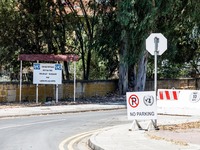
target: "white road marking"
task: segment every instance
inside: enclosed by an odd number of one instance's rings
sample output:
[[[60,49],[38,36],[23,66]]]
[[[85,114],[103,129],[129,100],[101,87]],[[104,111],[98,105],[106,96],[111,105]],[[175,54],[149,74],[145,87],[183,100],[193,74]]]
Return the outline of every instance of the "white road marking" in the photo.
[[[35,125],[40,124],[51,123],[55,122],[64,121],[68,119],[60,119],[58,120],[51,120],[38,122],[34,122],[25,124],[18,125],[14,125],[3,127],[0,128],[0,130],[12,128],[22,127],[27,126]]]

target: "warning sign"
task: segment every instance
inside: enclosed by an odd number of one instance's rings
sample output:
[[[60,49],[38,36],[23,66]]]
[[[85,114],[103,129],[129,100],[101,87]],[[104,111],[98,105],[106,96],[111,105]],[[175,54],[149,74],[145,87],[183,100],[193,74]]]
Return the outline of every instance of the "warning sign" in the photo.
[[[137,95],[134,95],[134,94],[130,96],[129,99],[129,105],[134,108],[136,108],[139,104],[139,97],[138,99]]]
[[[127,111],[128,119],[131,120],[138,120],[153,119],[157,119],[157,108],[155,96],[155,92],[153,91],[150,91],[146,92],[128,92],[126,93],[127,105]]]
[[[200,96],[198,92],[192,92],[190,96],[190,100],[192,103],[196,103],[200,100]]]

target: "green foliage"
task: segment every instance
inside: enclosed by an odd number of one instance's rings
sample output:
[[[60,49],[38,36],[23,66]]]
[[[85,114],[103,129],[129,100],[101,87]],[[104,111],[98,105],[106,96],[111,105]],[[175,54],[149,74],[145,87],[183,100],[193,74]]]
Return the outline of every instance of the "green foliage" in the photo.
[[[18,25],[15,22],[17,18],[18,20],[18,14],[14,11],[15,5],[16,4],[15,1],[1,1],[0,4],[0,47],[1,45],[0,51],[1,65],[3,62],[16,64],[17,58],[17,54],[16,50],[18,49],[18,45],[14,42],[17,40],[16,29],[18,29]]]
[[[138,20],[137,16],[135,12],[134,6],[135,4],[135,0],[123,0],[123,3],[121,0],[118,4],[117,15],[117,20],[122,27],[122,28],[126,28],[128,27],[130,29],[134,29],[137,25],[137,20]],[[123,35],[122,36],[123,38]]]
[[[176,63],[170,62],[170,61],[166,59],[166,60],[159,61],[158,64],[159,67],[157,68],[158,74],[158,78],[161,79],[167,79],[165,78],[169,79],[185,77],[190,77],[191,75],[191,67],[190,65],[186,63],[182,64],[180,63]],[[147,77],[149,79],[153,79],[154,77],[154,63],[151,59],[148,64]]]
[[[138,60],[142,57],[145,50],[145,41],[151,32],[163,33],[168,38],[168,50],[160,57],[159,70],[160,77],[177,77],[189,75],[188,67],[183,67],[187,64],[198,73],[198,65],[200,53],[200,42],[199,29],[200,19],[199,15],[200,9],[200,5],[199,0],[127,0],[111,1],[100,4],[93,1],[89,1],[88,5],[83,5],[82,0],[78,3],[80,6],[80,12],[74,9],[72,3],[68,3],[66,7],[71,9],[71,13],[67,12],[58,0],[55,4],[52,0],[49,1],[45,0],[1,0],[0,5],[0,62],[7,67],[18,67],[17,57],[19,53],[52,53],[56,54],[61,53],[78,53],[81,57],[81,61],[76,65],[80,72],[78,76],[84,79],[110,78],[113,74],[117,72],[119,65],[119,56],[123,43],[126,43],[127,53],[123,61],[126,61],[130,67],[138,66]],[[149,70],[150,77],[153,71],[152,64],[150,59]],[[162,60],[168,62],[163,64]],[[82,16],[77,15],[82,12]],[[178,70],[179,67],[183,69]]]
[[[40,0],[20,0],[16,1],[0,1],[0,35],[1,35],[0,39],[1,53],[0,51],[1,64],[8,66],[11,68],[18,68],[19,71],[18,55],[21,53],[31,54],[34,53],[67,54],[65,46],[70,43],[69,39],[66,44],[66,39],[72,38],[73,27],[72,29],[70,25],[66,26],[65,17],[66,19],[71,18],[63,14],[64,9],[57,4],[52,1]],[[71,54],[74,49],[70,47],[68,50]],[[28,63],[24,63],[24,66],[30,64]]]
[[[162,21],[157,23],[160,29],[168,39],[168,49],[161,58],[162,59],[167,59],[171,65],[175,68],[177,67],[175,66],[185,66],[185,63],[190,64],[192,64],[193,60],[197,58],[199,55],[199,41],[200,37],[198,32],[199,28],[197,24],[198,21],[197,12],[199,12],[199,7],[195,7],[196,0],[192,1],[183,0],[185,1],[177,0],[175,1],[168,4],[170,4],[168,8],[166,9],[167,11],[157,18]],[[177,77],[190,76],[190,74],[188,73],[183,74],[185,75],[180,74],[179,73]],[[194,69],[192,66],[197,66],[195,65],[189,65],[192,69],[186,67],[187,71],[188,72],[192,72],[190,71]],[[184,68],[185,67],[180,67],[180,68]],[[194,35],[194,31],[195,29],[195,33]],[[170,70],[169,73],[170,75]]]
[[[109,7],[109,11],[103,11],[99,12],[99,20],[95,35],[96,41],[94,45],[97,47],[96,50],[98,57],[99,60],[97,61],[101,63],[100,66],[96,66],[101,70],[104,71],[104,77],[100,77],[103,78],[108,78],[112,77],[118,67],[119,60],[118,56],[118,52],[120,44],[120,27],[118,23],[116,21],[116,15],[115,11],[113,11],[111,6],[110,5],[106,6],[103,7],[105,7],[104,10],[108,10]]]

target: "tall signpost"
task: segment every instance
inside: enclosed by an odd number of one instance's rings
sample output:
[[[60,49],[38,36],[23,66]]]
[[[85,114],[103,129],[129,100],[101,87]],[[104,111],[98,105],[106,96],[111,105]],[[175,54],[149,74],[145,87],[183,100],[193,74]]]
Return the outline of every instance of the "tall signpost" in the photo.
[[[167,39],[160,33],[152,33],[146,40],[146,50],[152,55],[154,55],[154,65],[155,69],[154,76],[154,84],[155,96],[157,102],[157,57],[158,55],[162,55],[167,49]],[[155,123],[157,127],[157,119],[155,122]]]

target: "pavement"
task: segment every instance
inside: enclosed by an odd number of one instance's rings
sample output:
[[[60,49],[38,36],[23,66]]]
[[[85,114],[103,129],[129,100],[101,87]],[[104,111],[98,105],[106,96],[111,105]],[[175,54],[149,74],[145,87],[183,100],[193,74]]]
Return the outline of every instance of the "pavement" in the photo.
[[[123,104],[119,103],[101,103],[99,104],[80,104],[78,105],[74,104],[68,105],[60,105],[54,106],[50,105],[44,106],[36,106],[28,107],[24,106],[20,107],[20,105],[18,106],[11,106],[6,107],[4,106],[0,106],[0,118],[13,117],[26,116],[35,115],[39,115],[56,114],[69,113],[84,112],[91,111],[108,110],[123,109],[127,107]]]
[[[154,128],[149,128],[148,132],[146,130],[149,123],[148,121],[142,121],[138,123],[141,125],[144,130],[140,130],[137,128],[133,128],[131,132],[130,129],[129,131],[131,124],[121,125],[110,128],[105,129],[95,134],[90,137],[89,144],[92,148],[94,150],[161,150],[159,149],[166,150],[200,150],[200,131],[199,129],[194,132],[178,131],[168,131],[167,130],[168,134],[165,134],[166,131],[160,130],[154,130]],[[200,121],[200,116],[165,116],[168,118],[164,119],[162,119],[166,117],[164,116],[160,116],[160,121],[158,117],[158,126],[161,125],[172,125],[188,122]],[[178,136],[176,135],[178,132]]]
[[[148,130],[140,130],[135,126],[131,127],[132,131],[129,130],[131,126],[131,120],[130,124],[120,125],[107,128],[101,130],[91,136],[88,143],[93,150],[161,150],[159,149],[166,150],[200,150],[200,128],[189,132],[183,131],[182,132],[176,131],[172,132],[168,131],[168,135],[163,133],[166,131],[160,130],[154,130],[153,126],[149,126],[150,125],[148,121],[139,121],[139,123],[143,129],[147,129],[148,126]],[[125,109],[127,105],[115,103],[105,103],[103,104],[91,104],[71,105],[49,106],[25,107],[0,107],[0,118],[25,116],[36,115],[56,114],[82,112],[104,110]],[[189,122],[200,121],[200,116],[183,116],[175,115],[171,116],[167,115],[158,115],[157,125],[174,125]],[[177,137],[177,132],[181,134],[182,139]],[[168,136],[171,135],[171,137]]]

